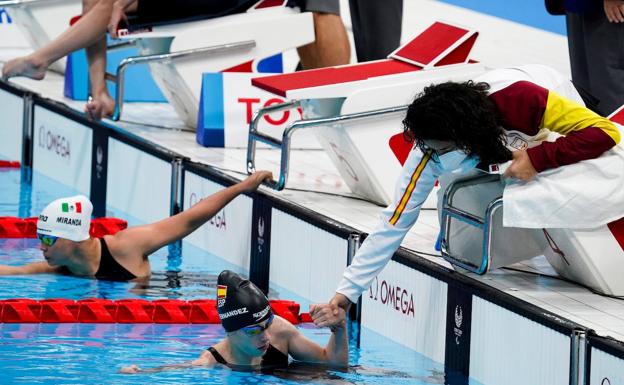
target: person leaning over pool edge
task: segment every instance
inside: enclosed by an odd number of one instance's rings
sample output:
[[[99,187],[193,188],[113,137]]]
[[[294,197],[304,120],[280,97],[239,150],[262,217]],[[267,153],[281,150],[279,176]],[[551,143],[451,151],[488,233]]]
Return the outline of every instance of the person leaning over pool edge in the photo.
[[[41,250],[46,261],[30,263],[22,266],[10,266],[0,265],[0,275],[11,275],[49,273],[68,274],[106,280],[123,281],[149,277],[151,272],[148,256],[165,245],[178,241],[194,231],[206,222],[240,194],[256,190],[261,183],[272,178],[272,174],[267,171],[258,171],[240,182],[211,195],[183,212],[154,223],[125,229],[113,235],[107,235],[99,239],[89,237],[92,203],[82,195],[54,200],[42,212],[37,222],[37,235],[41,242]]]
[[[346,367],[348,363],[348,342],[344,309],[338,311],[336,324],[332,329],[332,334],[325,348],[306,338],[296,327],[286,320],[273,314],[268,299],[254,284],[231,271],[227,270],[220,273],[217,282],[217,308],[221,323],[227,334],[223,340],[208,348],[194,361],[145,369],[132,365],[121,369],[121,373],[147,373],[195,367],[211,367],[217,364],[222,364],[232,369],[245,371],[256,370],[268,373],[275,369],[286,368],[289,362],[289,355],[298,361],[327,364],[337,367]]]
[[[352,263],[345,271],[334,296],[328,304],[311,305],[310,314],[318,327],[332,326],[338,308],[348,309],[386,265],[418,218],[421,205],[432,190],[436,180],[472,170],[480,164],[486,165],[511,161],[504,176],[524,181],[531,181],[539,172],[598,157],[620,142],[620,132],[614,123],[582,106],[563,97],[552,91],[525,80],[499,82],[503,87],[490,93],[490,84],[484,82],[444,83],[426,87],[409,106],[403,123],[406,137],[415,142],[397,184],[395,202],[384,210],[376,228],[366,239],[356,254]],[[539,141],[547,130],[563,135],[553,142]],[[511,148],[514,143],[519,144],[518,148]]]

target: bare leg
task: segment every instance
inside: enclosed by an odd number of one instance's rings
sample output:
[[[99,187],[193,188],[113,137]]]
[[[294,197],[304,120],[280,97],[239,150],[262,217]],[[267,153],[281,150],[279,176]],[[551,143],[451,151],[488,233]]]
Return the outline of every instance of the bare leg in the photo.
[[[298,52],[303,68],[308,69],[339,65],[348,64],[350,60],[350,45],[344,25],[340,16],[338,15],[326,13],[313,13],[316,41],[298,48]]]
[[[115,105],[115,101],[110,95],[107,88],[105,77],[106,73],[107,47],[105,33],[92,44],[86,48],[87,57],[89,68],[89,74],[91,94],[91,98],[85,106],[85,112],[89,118],[96,120],[112,116]],[[107,7],[108,16],[107,23],[109,21],[114,1],[106,0],[82,0],[85,1],[93,1],[97,2],[96,7]],[[136,11],[137,5],[135,1],[126,11],[131,12]]]
[[[107,58],[106,46],[106,36],[104,32],[94,43],[86,47],[86,51],[89,71],[90,91],[90,98],[85,107],[85,111],[91,119],[99,120],[103,117],[112,115],[114,108],[114,101],[108,92],[105,78]],[[112,3],[105,0],[101,3],[110,3],[108,4],[101,4],[96,0],[83,0],[83,4],[87,5],[88,2],[92,2],[97,8],[101,6],[106,7],[111,6],[108,10],[109,18],[112,11]],[[106,10],[96,10],[103,12]]]
[[[24,76],[39,80],[44,78],[46,69],[50,64],[59,59],[78,49],[86,47],[99,41],[105,34],[107,25],[111,15],[113,0],[83,0],[83,15],[76,23],[47,45],[27,56],[14,59],[6,63],[3,69],[3,78],[9,78],[15,76]]]

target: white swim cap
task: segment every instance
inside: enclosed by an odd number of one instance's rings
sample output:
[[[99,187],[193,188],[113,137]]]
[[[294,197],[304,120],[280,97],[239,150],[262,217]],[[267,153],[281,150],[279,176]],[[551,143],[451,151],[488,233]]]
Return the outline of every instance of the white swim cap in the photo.
[[[39,216],[37,223],[37,231],[43,234],[50,235],[71,240],[77,242],[83,241],[89,239],[89,233],[91,218],[93,207],[88,198],[82,195],[78,195],[71,197],[57,199],[46,206]]]

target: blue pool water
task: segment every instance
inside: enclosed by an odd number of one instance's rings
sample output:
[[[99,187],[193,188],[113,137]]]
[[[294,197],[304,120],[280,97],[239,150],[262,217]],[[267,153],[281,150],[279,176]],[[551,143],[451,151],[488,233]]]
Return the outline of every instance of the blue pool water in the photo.
[[[0,324],[0,385],[23,384],[59,385],[134,384],[323,384],[478,384],[471,380],[445,377],[444,366],[365,328],[351,327],[350,370],[339,371],[313,366],[298,366],[272,376],[255,373],[233,372],[224,368],[200,368],[131,375],[119,374],[119,368],[135,363],[144,368],[193,360],[206,348],[225,336],[221,325],[84,324]],[[124,298],[174,298],[187,300],[203,298],[214,298],[216,277],[223,268],[235,268],[216,256],[185,243],[181,253],[163,248],[150,257],[154,273],[149,282],[139,284],[101,281],[83,278],[46,274],[26,276],[0,277],[0,298],[66,298],[70,299],[93,298],[119,299]],[[0,170],[0,216],[33,217],[51,200],[77,192],[41,175],[33,175],[33,184],[21,183],[19,170]],[[26,239],[0,239],[0,264],[16,265],[42,260],[37,241]],[[327,343],[329,332],[305,323],[299,327],[304,335],[322,345]],[[298,300],[283,292],[271,292],[270,297]],[[132,225],[141,224],[135,219],[116,213]],[[357,347],[358,336],[362,347]]]
[[[146,369],[168,364],[178,364],[197,358],[202,351],[224,337],[223,329],[217,325],[43,324],[0,324],[1,383],[5,385],[20,384],[88,385],[105,384],[194,384],[293,384],[297,383],[320,384],[445,384],[444,368],[424,360],[414,362],[413,357],[395,348],[390,352],[382,345],[368,344],[369,348],[358,349],[353,346],[350,351],[351,368],[345,372],[309,365],[270,375],[234,372],[221,367],[181,369],[156,373],[142,373],[131,375],[118,373],[122,367],[134,364]],[[307,325],[299,328],[305,336],[322,345],[326,344],[330,333]]]

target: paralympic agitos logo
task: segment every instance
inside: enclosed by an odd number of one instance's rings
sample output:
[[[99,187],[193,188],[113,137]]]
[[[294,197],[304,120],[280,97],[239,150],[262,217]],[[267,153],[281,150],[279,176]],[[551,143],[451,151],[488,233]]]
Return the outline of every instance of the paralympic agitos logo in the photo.
[[[44,125],[40,125],[38,132],[38,146],[54,153],[60,157],[65,159],[69,161],[71,156],[70,143],[69,139],[62,135],[51,130],[52,129],[47,129]]]
[[[369,298],[375,301],[379,301],[390,308],[405,315],[415,317],[413,294],[406,289],[382,279],[381,282],[377,276],[369,289]]]

